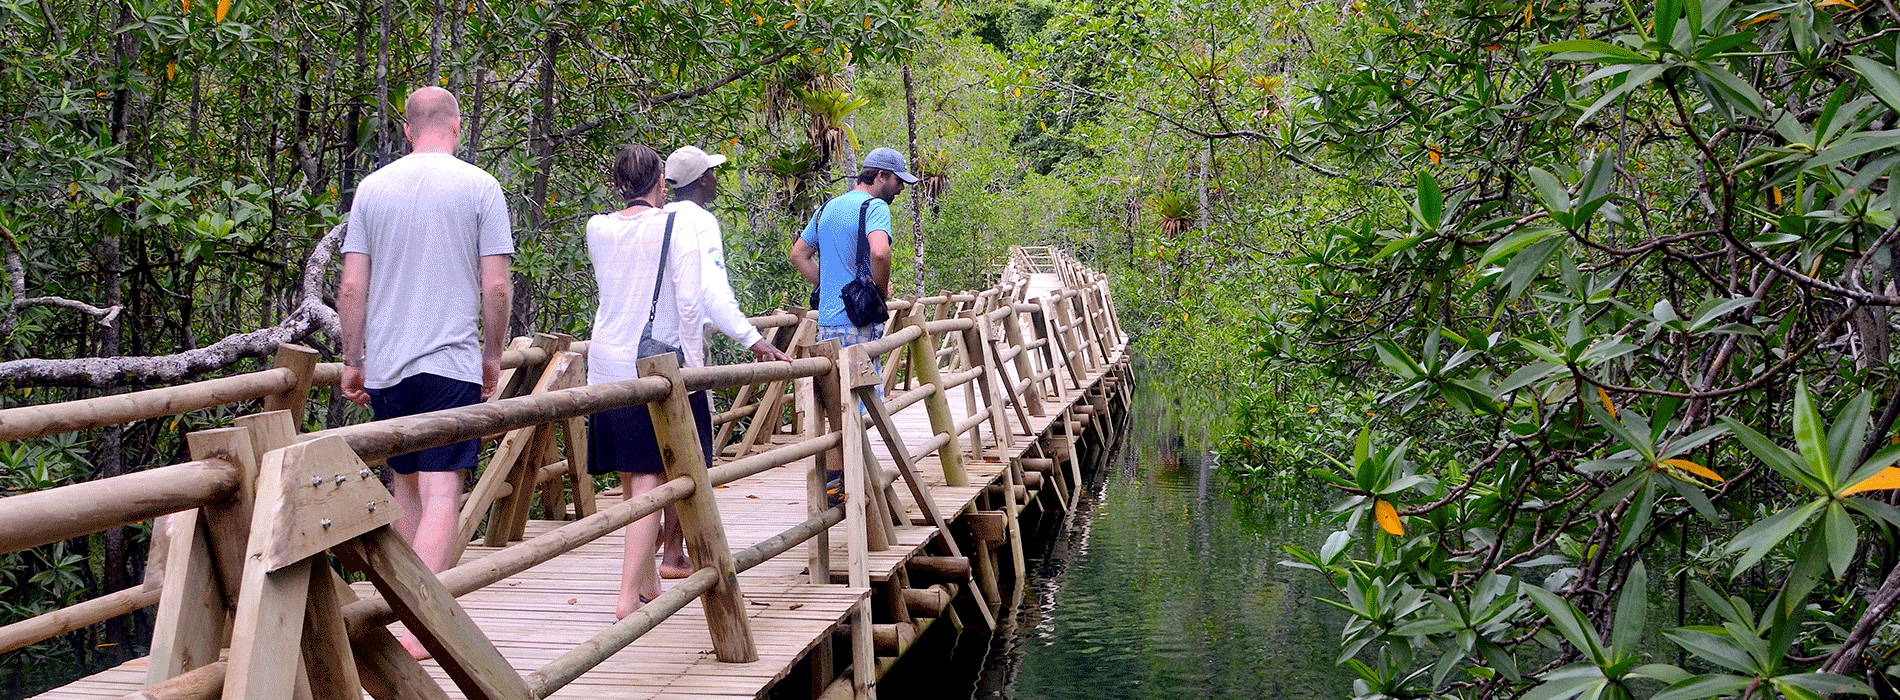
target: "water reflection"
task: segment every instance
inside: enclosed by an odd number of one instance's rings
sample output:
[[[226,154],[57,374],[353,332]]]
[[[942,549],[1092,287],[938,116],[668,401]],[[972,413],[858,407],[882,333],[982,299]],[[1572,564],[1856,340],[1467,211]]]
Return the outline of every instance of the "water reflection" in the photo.
[[[1097,477],[1067,529],[1052,542],[1030,583],[1014,634],[997,639],[973,696],[979,698],[1335,698],[1350,693],[1350,673],[1335,665],[1337,613],[1311,599],[1326,586],[1308,573],[1278,566],[1284,543],[1308,545],[1324,538],[1316,519],[1325,507],[1320,498],[1274,487],[1269,500],[1261,500],[1259,486],[1228,484],[1209,445],[1208,423],[1192,408],[1145,381],[1138,392],[1127,445]]]

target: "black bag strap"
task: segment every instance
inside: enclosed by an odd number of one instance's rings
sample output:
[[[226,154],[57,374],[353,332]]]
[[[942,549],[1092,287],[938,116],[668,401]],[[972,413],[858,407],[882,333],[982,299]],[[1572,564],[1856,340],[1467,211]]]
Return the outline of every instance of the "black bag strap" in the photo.
[[[657,304],[664,278],[666,268],[669,262],[670,243],[676,212],[669,212],[666,219],[659,265],[649,311],[649,316],[643,328],[643,339],[652,337],[652,325],[657,313]]]
[[[874,198],[867,198],[861,205],[858,219],[857,252],[857,265],[860,278],[868,284],[874,284],[874,277],[869,266],[869,258],[868,233],[865,229],[868,209]]]

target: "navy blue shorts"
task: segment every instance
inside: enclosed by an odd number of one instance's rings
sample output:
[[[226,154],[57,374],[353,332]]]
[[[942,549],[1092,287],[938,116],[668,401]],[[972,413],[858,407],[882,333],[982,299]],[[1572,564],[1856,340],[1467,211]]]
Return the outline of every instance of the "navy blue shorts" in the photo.
[[[588,441],[589,473],[598,475],[615,472],[627,472],[639,474],[664,474],[664,469],[648,405],[642,404],[593,414],[589,419]],[[704,459],[710,467],[713,436],[708,392],[689,393],[689,403],[699,435]]]
[[[479,384],[424,373],[407,377],[394,386],[382,389],[367,389],[375,419],[382,420],[476,404],[481,401]],[[397,474],[410,474],[418,472],[447,472],[475,467],[480,444],[479,438],[388,458],[387,463]]]

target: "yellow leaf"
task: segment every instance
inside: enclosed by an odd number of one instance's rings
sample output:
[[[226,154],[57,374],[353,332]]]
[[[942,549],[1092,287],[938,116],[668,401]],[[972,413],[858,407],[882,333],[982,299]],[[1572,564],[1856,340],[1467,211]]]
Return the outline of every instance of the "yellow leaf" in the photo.
[[[1782,17],[1779,13],[1768,13],[1743,22],[1737,27],[1747,27],[1751,25]]]
[[[1603,405],[1612,418],[1617,417],[1617,410],[1607,392],[1602,387],[1596,387],[1597,392]]]
[[[168,82],[174,79],[177,67],[176,62],[170,62],[167,67],[167,80]]]
[[[1434,146],[1427,146],[1427,149],[1430,162],[1434,165],[1438,165],[1441,160],[1441,152]]]
[[[1816,4],[1817,9],[1832,6],[1842,6],[1857,12],[1860,8],[1854,4],[1845,0],[1823,0]]]
[[[869,29],[871,25],[871,19],[872,19],[870,15],[865,15],[863,22],[863,26],[865,29]]]
[[[1308,414],[1311,414],[1316,412],[1318,408],[1317,406],[1312,406],[1314,407],[1309,408]]]
[[[76,181],[71,184],[70,192],[71,196],[76,197],[78,193],[79,187],[78,183]]]
[[[1387,501],[1375,499],[1374,513],[1375,519],[1380,527],[1386,532],[1395,536],[1405,535],[1402,521],[1393,505]]]
[[[214,23],[221,23],[230,9],[232,0],[219,0],[214,12]]]
[[[789,29],[797,24],[797,20],[789,20],[781,25],[781,29]]]
[[[191,0],[182,0],[182,10],[180,11],[188,12],[190,8]]]
[[[1533,4],[1527,3],[1524,8],[1523,13],[1523,20],[1526,24],[1532,21],[1533,13]]]
[[[1778,186],[1770,188],[1775,206],[1781,206],[1783,202],[1783,196],[1781,191]]]
[[[1679,468],[1696,476],[1720,482],[1727,481],[1718,474],[1703,466],[1689,460],[1677,458],[1664,460],[1660,464]]]
[[[1489,52],[1494,52],[1502,49],[1501,44],[1493,43],[1492,44],[1488,44],[1483,47],[1483,50]]]
[[[1873,476],[1857,484],[1850,486],[1841,492],[1839,496],[1844,497],[1871,490],[1888,490],[1900,488],[1900,467],[1888,467]]]
[[[764,21],[762,17],[757,14],[753,14],[752,18],[755,22],[755,26],[762,26]]]

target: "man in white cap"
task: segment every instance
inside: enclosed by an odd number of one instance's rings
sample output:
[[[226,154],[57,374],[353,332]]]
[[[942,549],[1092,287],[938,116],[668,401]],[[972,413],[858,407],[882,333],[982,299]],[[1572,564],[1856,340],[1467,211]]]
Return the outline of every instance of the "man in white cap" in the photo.
[[[717,219],[707,208],[717,196],[718,182],[715,168],[726,161],[725,155],[708,154],[698,147],[688,145],[677,149],[666,159],[663,175],[676,200],[666,205],[665,210],[676,213],[675,234],[678,244],[694,246],[701,254],[702,324],[710,324],[748,348],[758,361],[790,361],[789,357],[762,336],[737,303],[724,263],[722,232]],[[659,573],[666,578],[682,578],[689,573],[677,516],[673,508],[667,507],[661,533],[663,557]],[[707,464],[711,464],[711,426],[699,426]]]

